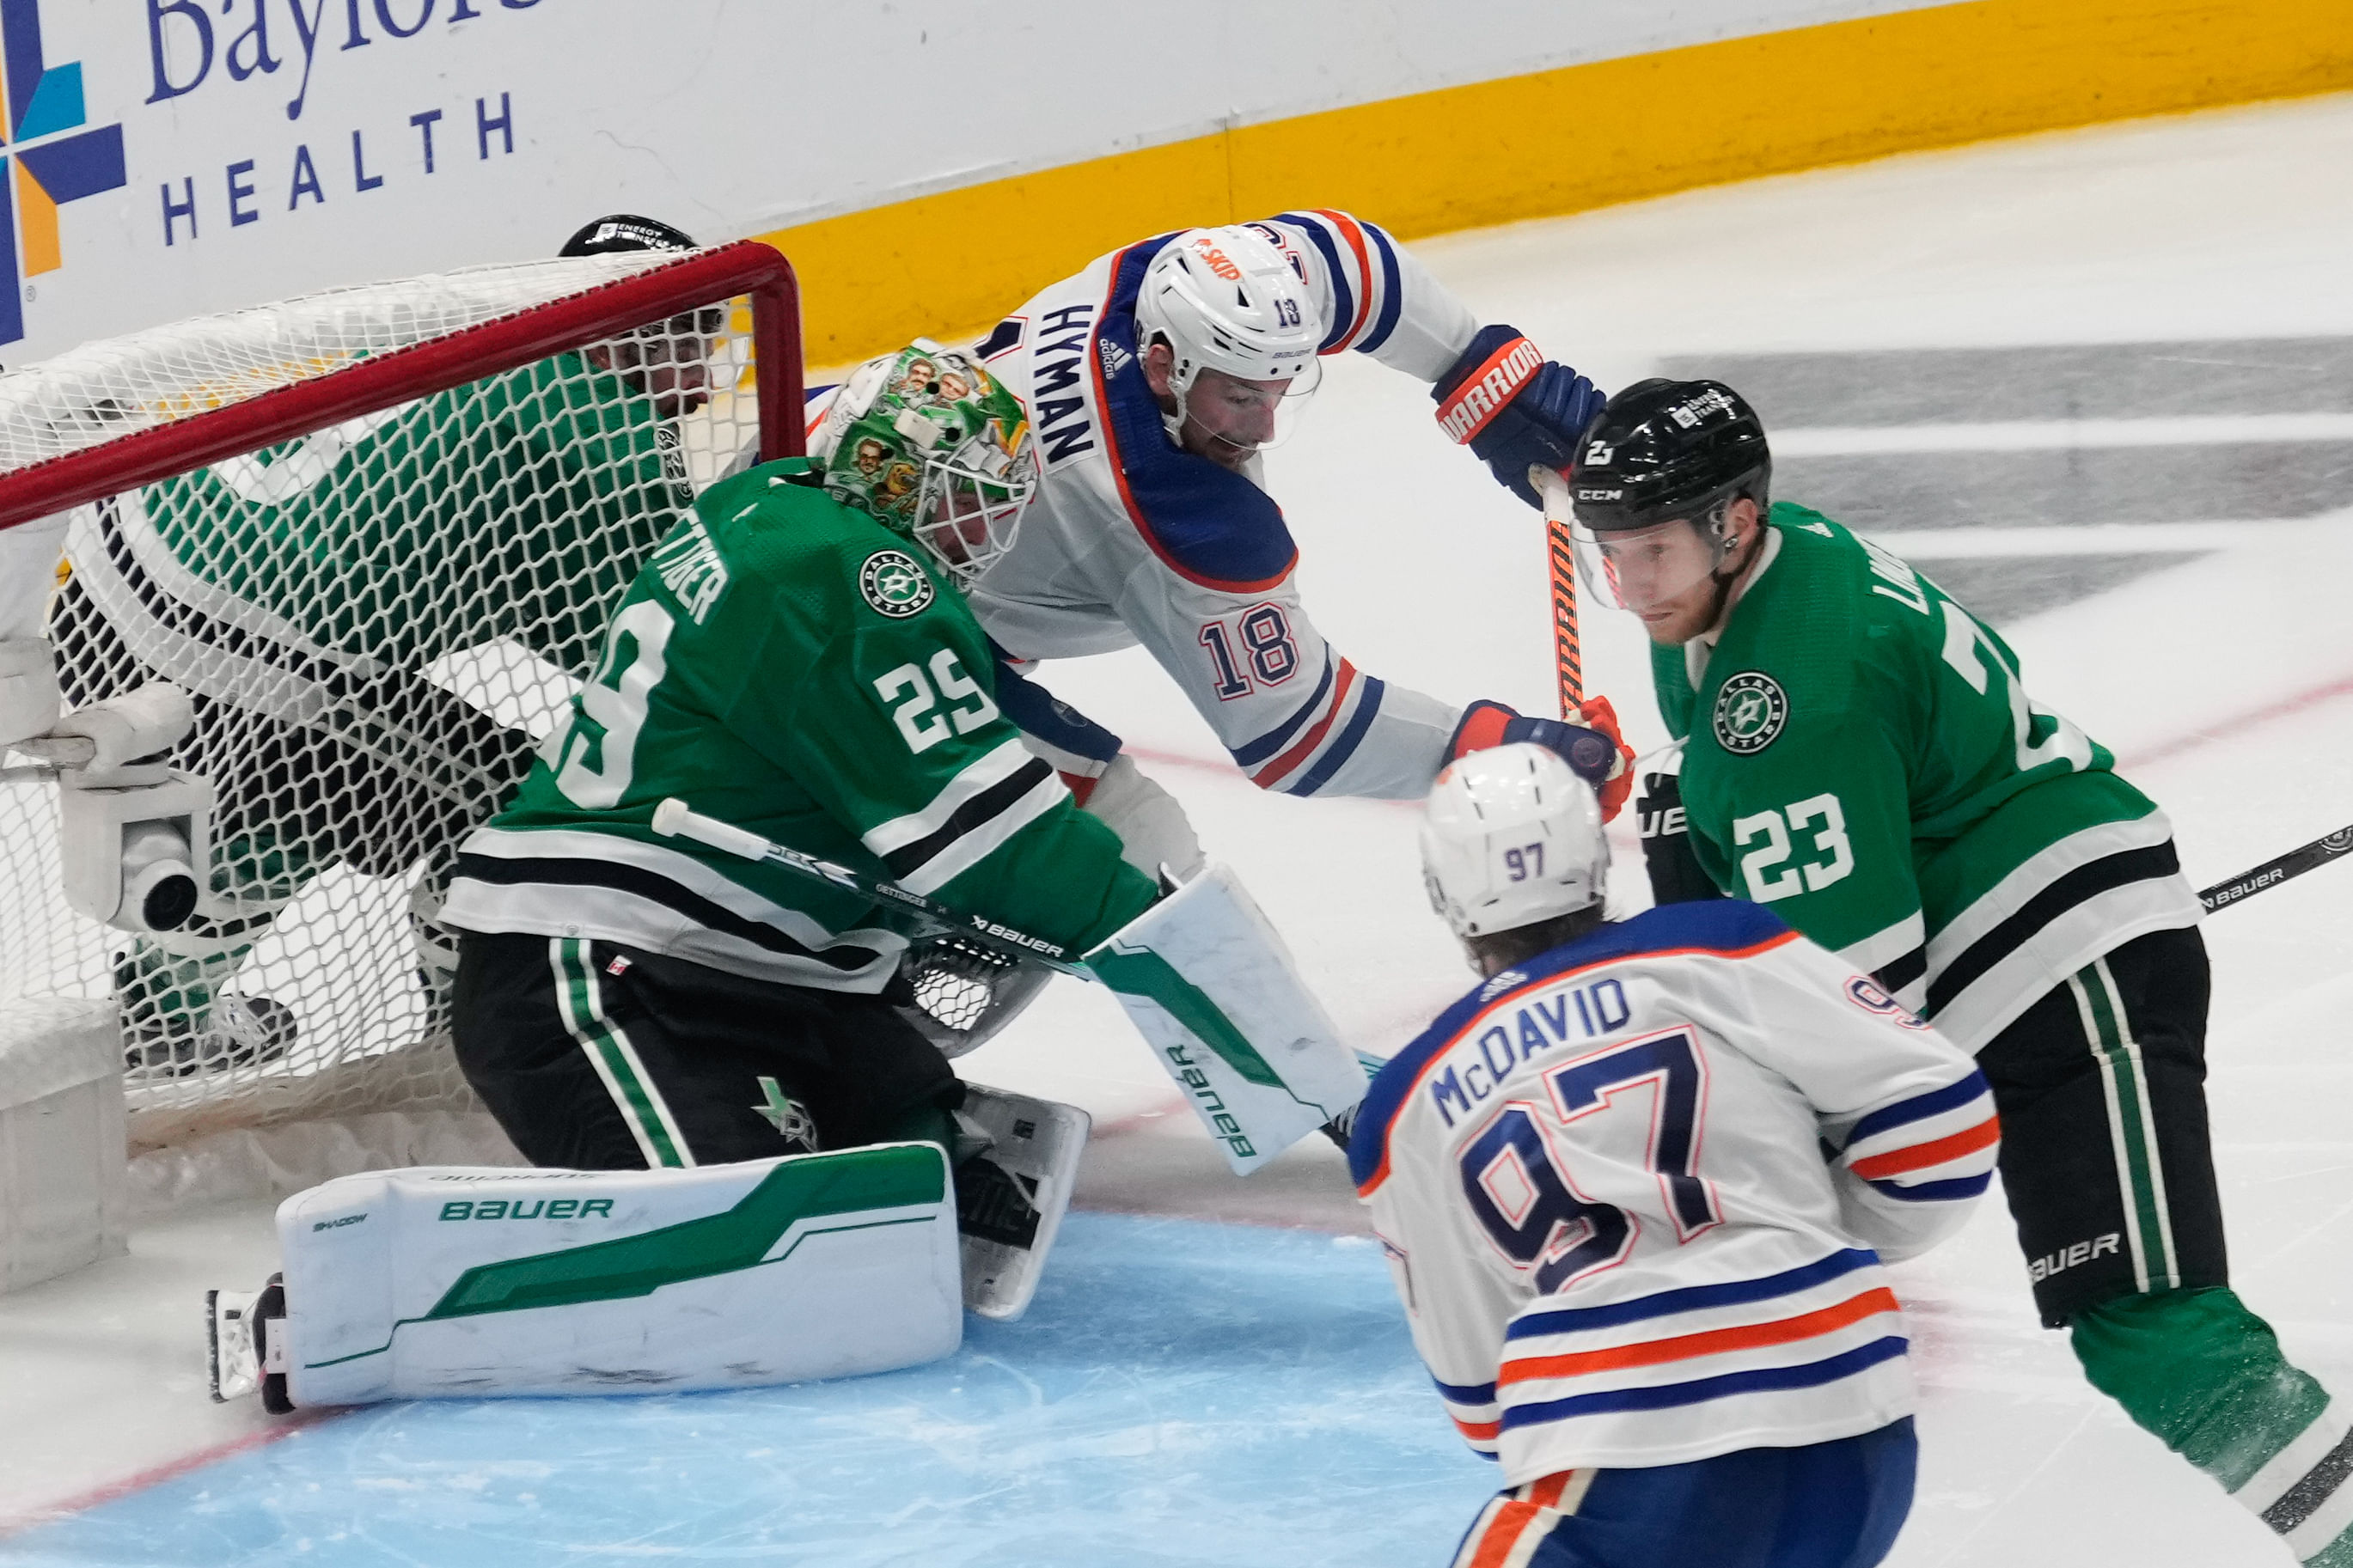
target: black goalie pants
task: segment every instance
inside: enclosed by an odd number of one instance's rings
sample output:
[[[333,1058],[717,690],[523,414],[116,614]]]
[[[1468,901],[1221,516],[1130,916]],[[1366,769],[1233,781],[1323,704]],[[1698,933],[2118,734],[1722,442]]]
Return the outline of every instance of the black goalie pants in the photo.
[[[934,1134],[916,1130],[961,1102],[963,1090],[945,1058],[882,997],[816,990],[745,978],[671,957],[588,939],[467,932],[461,939],[452,1019],[457,1058],[466,1077],[525,1157],[543,1167],[623,1169],[738,1162]]]
[[[1994,1093],[2002,1124],[2001,1175],[2041,1316],[2046,1326],[2060,1327],[2084,1310],[2126,1295],[2228,1284],[2228,1269],[2204,1097],[2204,1041],[2210,980],[2203,941],[2195,927],[2150,932],[2116,948],[2042,997],[1977,1056]]]

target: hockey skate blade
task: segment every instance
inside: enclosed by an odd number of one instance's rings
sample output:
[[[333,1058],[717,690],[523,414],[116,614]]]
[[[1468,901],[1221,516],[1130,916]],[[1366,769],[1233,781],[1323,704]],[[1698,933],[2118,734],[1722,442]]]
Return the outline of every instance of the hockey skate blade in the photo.
[[[205,1293],[210,1396],[216,1404],[258,1394],[262,1372],[253,1337],[250,1313],[261,1292],[213,1289]]]
[[[958,1167],[956,1176],[965,1307],[976,1314],[1000,1321],[1018,1318],[1029,1306],[1070,1200],[1092,1120],[1082,1109],[967,1082],[963,1115],[990,1136],[990,1147]]]

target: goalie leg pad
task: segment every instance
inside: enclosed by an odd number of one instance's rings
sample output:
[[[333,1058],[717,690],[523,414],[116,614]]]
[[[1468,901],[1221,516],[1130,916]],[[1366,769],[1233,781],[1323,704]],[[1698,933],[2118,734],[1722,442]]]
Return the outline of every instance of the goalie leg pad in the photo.
[[[1368,1082],[1366,1070],[1300,977],[1286,947],[1229,867],[1216,865],[1084,955],[1090,969],[1119,995],[1122,1005],[1187,1097],[1237,1174],[1246,1174],[1361,1100]]]
[[[682,1170],[593,1172],[426,1168],[343,1177],[290,1198],[278,1211],[288,1315],[269,1331],[283,1345],[290,1395],[296,1405],[358,1404],[394,1398],[643,1392],[754,1386],[892,1370],[941,1358],[961,1344],[962,1308],[955,1217],[945,1154],[934,1143],[902,1143]]]
[[[967,1082],[960,1120],[986,1139],[984,1148],[958,1164],[956,1174],[966,1308],[983,1316],[1002,1321],[1020,1317],[1030,1302],[1070,1200],[1092,1121],[1087,1112],[1078,1108]]]

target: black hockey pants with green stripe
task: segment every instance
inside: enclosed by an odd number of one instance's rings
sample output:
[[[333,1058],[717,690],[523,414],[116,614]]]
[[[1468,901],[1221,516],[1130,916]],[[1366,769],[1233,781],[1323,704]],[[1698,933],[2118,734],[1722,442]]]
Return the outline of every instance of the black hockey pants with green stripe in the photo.
[[[581,1169],[634,1169],[734,1162],[906,1139],[928,1139],[953,1147],[950,1111],[963,1100],[963,1088],[944,1058],[883,996],[822,991],[743,977],[677,958],[586,938],[466,932],[461,939],[452,1017],[455,1051],[465,1076],[522,1152],[536,1165]]]
[[[2319,1568],[2353,1568],[2353,1415],[2282,1354],[2272,1330],[2228,1289],[2228,1264],[2204,1105],[2204,1037],[2210,970],[2197,930],[2152,932],[2121,945],[2041,999],[1978,1056],[2002,1115],[2001,1175],[2040,1312],[2047,1327],[2068,1326],[2088,1379],[2143,1426],[2206,1473],[2277,1531],[2298,1558]]]

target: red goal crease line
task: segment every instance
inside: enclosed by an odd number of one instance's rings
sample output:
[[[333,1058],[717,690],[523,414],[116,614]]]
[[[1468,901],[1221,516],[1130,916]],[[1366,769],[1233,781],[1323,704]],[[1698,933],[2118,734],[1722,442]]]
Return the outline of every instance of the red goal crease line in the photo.
[[[69,509],[299,437],[389,405],[518,368],[562,350],[620,333],[676,312],[681,305],[742,295],[751,296],[761,456],[766,460],[804,451],[797,285],[790,262],[770,246],[747,239],[722,246],[408,347],[368,358],[309,381],[273,389],[250,399],[0,474],[0,530]]]
[[[12,1515],[0,1516],[0,1541],[48,1525],[180,1478],[206,1466],[299,1436],[312,1426],[346,1413],[338,1409],[303,1410],[232,1439],[212,1445],[53,1503],[40,1504]]]

